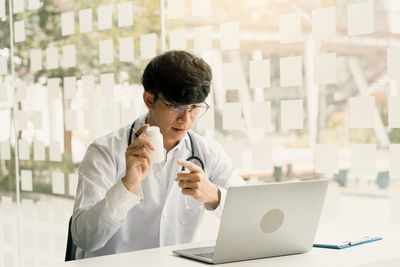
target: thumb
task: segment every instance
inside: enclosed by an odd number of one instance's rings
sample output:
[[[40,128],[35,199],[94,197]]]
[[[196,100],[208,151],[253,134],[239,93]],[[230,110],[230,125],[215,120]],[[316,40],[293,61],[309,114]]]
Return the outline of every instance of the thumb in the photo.
[[[149,124],[144,124],[146,125],[141,126],[136,132],[138,136],[139,136],[149,128]]]

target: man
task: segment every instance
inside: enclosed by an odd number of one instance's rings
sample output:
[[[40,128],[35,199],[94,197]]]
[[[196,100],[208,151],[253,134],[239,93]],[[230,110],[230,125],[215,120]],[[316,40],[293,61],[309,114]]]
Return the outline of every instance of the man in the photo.
[[[74,244],[77,246],[76,258],[85,258],[189,242],[193,240],[205,209],[221,216],[226,190],[229,186],[243,184],[243,180],[236,174],[233,162],[221,149],[217,144],[208,141],[189,130],[196,119],[207,111],[208,105],[204,102],[210,90],[212,75],[210,67],[205,61],[184,51],[170,51],[154,58],[146,67],[142,77],[142,83],[144,87],[143,99],[148,109],[147,113],[136,119],[134,123],[96,140],[90,145],[78,170],[79,179],[71,229]],[[154,148],[150,141],[143,134],[149,126],[158,126],[162,134],[166,156],[162,163],[152,163],[151,153]],[[201,160],[185,161],[192,156]],[[186,172],[181,172],[182,166],[186,168]]]

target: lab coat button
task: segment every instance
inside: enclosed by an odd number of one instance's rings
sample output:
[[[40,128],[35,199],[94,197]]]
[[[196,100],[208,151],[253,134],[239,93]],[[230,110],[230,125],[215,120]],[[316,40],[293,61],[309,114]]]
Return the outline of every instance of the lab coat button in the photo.
[[[157,171],[155,175],[156,175],[157,178],[161,178],[162,176],[162,172],[161,171]]]

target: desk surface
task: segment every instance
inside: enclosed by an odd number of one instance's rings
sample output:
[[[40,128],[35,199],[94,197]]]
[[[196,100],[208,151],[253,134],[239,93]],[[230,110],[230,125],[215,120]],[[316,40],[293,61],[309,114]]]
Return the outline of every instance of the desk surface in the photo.
[[[400,266],[400,252],[399,248],[400,240],[400,225],[392,225],[381,231],[383,240],[341,250],[314,248],[308,253],[239,262],[230,263],[222,266],[271,266],[278,267],[282,266],[305,267],[321,266],[328,267],[344,267],[357,266],[361,267],[384,266]],[[176,267],[205,266],[212,266],[207,264],[173,255],[172,251],[176,249],[213,245],[213,241],[208,241],[161,248],[151,249],[100,257],[55,264],[50,265],[53,267],[103,267],[116,266],[120,267],[147,266],[172,266]]]

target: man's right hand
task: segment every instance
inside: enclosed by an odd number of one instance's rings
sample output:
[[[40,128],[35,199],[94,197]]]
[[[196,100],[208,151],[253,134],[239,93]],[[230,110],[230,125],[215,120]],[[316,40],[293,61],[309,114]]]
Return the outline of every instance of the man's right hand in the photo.
[[[131,144],[127,149],[125,153],[126,161],[126,172],[125,177],[122,178],[122,182],[125,186],[130,192],[134,192],[139,184],[144,180],[148,173],[150,169],[152,164],[151,155],[151,151],[155,150],[154,146],[151,143],[145,136],[141,136],[142,133],[148,129],[149,125],[146,124],[139,128],[137,132],[138,137],[133,140]]]

